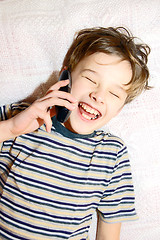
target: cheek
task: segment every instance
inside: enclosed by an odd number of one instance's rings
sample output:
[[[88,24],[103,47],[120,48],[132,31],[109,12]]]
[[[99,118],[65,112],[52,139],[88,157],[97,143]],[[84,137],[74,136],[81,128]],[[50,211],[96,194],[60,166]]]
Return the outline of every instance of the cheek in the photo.
[[[105,114],[110,116],[110,118],[115,117],[118,113],[119,115],[119,113],[122,109],[124,105],[123,103],[113,102],[115,103],[111,102],[107,104],[106,112],[107,113]]]
[[[81,94],[81,90],[78,91],[77,89],[78,88],[73,86],[71,89],[71,93],[73,97],[74,96],[76,98],[78,98]]]
[[[116,116],[121,112],[121,111],[123,107],[123,105],[118,105],[120,106],[116,106],[112,113],[114,118]]]
[[[77,85],[79,85],[75,82],[72,82],[71,92],[73,95],[77,93]]]
[[[71,90],[71,94],[76,98],[77,97],[79,97],[85,94],[85,89],[86,89],[83,83],[84,82],[78,81],[78,78],[77,81],[73,82]]]

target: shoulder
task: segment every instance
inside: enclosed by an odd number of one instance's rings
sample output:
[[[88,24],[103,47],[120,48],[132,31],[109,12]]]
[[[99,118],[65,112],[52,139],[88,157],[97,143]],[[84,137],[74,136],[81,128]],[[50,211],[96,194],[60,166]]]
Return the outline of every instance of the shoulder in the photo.
[[[120,164],[120,162],[124,162],[129,164],[129,159],[127,147],[123,140],[119,137],[110,133],[101,132],[99,136],[97,135],[99,138],[99,140],[95,150],[96,152],[96,156],[104,161],[105,161],[106,164],[110,163],[114,166],[118,164]]]
[[[107,146],[113,147],[116,151],[120,151],[122,149],[126,148],[126,144],[125,143],[120,137],[113,134],[109,132],[99,131],[97,131],[97,140],[99,137],[99,144],[103,147],[105,148]]]

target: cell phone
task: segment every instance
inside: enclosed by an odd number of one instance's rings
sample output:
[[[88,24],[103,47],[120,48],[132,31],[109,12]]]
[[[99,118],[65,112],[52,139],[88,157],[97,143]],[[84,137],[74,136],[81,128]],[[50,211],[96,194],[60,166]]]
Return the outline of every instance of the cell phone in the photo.
[[[56,110],[56,116],[58,121],[62,123],[66,122],[68,119],[71,113],[71,111],[66,108],[62,106],[55,106]],[[63,70],[63,71],[60,76],[59,79],[59,81],[69,79],[69,84],[66,86],[60,88],[59,90],[62,91],[69,92],[70,94],[71,90],[71,83],[72,85],[71,79],[71,75],[69,71],[67,70]]]

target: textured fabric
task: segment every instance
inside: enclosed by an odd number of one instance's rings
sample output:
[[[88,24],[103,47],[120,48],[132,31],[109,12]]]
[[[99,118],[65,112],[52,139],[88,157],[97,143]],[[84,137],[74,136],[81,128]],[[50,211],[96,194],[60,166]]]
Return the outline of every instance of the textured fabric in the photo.
[[[0,105],[9,104],[13,102],[20,101],[25,98],[32,100],[43,94],[46,90],[57,78],[57,71],[59,71],[65,54],[73,38],[75,32],[85,27],[101,26],[105,27],[112,26],[124,26],[130,29],[134,35],[141,39],[151,47],[151,52],[148,65],[150,72],[150,77],[149,82],[153,89],[145,92],[130,104],[126,105],[122,112],[106,126],[103,128],[106,132],[109,129],[113,134],[121,137],[127,145],[132,168],[136,199],[136,207],[139,218],[137,221],[122,224],[121,236],[121,240],[159,240],[160,232],[160,206],[159,202],[160,196],[160,106],[160,40],[160,0],[154,0],[92,0],[8,0],[0,0],[0,52],[1,56],[0,61]],[[95,240],[96,220],[96,215],[94,215],[90,231],[90,236],[91,240]]]
[[[0,159],[2,176],[8,176],[6,179],[2,178],[3,185],[1,201],[1,238],[20,239],[87,239],[88,231],[93,213],[97,209],[104,221],[111,223],[114,222],[120,222],[137,219],[134,204],[134,194],[128,154],[126,147],[121,139],[110,134],[105,134],[102,130],[89,135],[81,135],[72,133],[72,139],[70,132],[61,125],[54,116],[52,130],[50,134],[45,131],[44,125],[34,133],[23,135],[15,139],[4,142],[1,149]],[[19,108],[14,105],[14,108]]]

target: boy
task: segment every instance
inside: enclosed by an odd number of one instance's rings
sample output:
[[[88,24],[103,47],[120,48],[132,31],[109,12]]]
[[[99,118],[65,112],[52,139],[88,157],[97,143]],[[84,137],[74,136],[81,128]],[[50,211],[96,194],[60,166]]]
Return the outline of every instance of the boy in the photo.
[[[74,40],[65,57],[62,69],[67,69],[71,72],[72,82],[71,94],[59,91],[60,87],[65,86],[70,82],[67,80],[58,82],[50,88],[45,96],[28,107],[23,103],[1,108],[1,117],[4,121],[0,122],[1,141],[5,141],[1,146],[1,192],[1,239],[75,239],[73,240],[88,239],[88,230],[94,210],[98,212],[97,240],[119,240],[121,222],[137,218],[134,205],[134,193],[127,150],[123,141],[119,138],[108,133],[98,130],[121,111],[124,105],[132,100],[145,89],[148,89],[148,79],[149,73],[146,65],[149,48],[145,45],[134,43],[133,38],[124,28],[93,28],[80,31]],[[55,105],[64,106],[72,111],[68,120],[63,124],[57,121],[55,114]],[[25,110],[18,114],[21,110]]]

